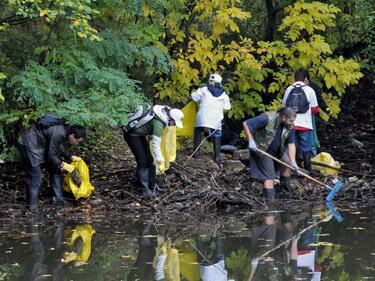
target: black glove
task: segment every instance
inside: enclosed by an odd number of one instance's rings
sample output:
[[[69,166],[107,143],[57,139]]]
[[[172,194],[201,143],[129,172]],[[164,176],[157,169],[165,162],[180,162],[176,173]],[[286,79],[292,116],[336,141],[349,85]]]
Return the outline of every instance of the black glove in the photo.
[[[71,172],[73,182],[79,187],[80,186],[82,182],[82,178],[78,170],[76,169],[74,169],[72,173]]]

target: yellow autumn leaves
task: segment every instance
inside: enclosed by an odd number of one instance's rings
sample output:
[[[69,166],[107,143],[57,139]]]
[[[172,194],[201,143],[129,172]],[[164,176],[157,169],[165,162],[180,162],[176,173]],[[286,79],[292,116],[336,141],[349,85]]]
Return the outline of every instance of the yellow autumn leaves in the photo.
[[[191,90],[203,83],[209,74],[213,72],[223,73],[226,81],[224,88],[231,95],[233,106],[228,116],[240,119],[248,114],[252,114],[255,109],[260,110],[265,109],[262,98],[264,94],[273,94],[275,100],[269,105],[270,109],[280,106],[280,101],[287,86],[293,82],[293,74],[296,68],[304,67],[308,69],[312,79],[318,82],[328,90],[323,96],[335,117],[340,109],[340,97],[348,86],[357,83],[362,76],[359,63],[353,60],[348,60],[342,57],[334,57],[331,47],[326,41],[321,32],[335,25],[335,17],[340,11],[337,7],[319,2],[307,3],[300,0],[285,9],[286,16],[277,30],[285,35],[284,39],[270,42],[254,42],[249,38],[236,37],[240,40],[233,41],[223,40],[225,35],[240,32],[239,23],[251,17],[250,13],[244,11],[237,7],[238,1],[198,1],[198,2],[188,14],[178,14],[165,23],[172,37],[167,46],[172,54],[173,73],[168,77],[163,77],[154,85],[158,92],[158,97],[162,99],[167,98],[173,102],[180,102],[185,103],[189,98]]]

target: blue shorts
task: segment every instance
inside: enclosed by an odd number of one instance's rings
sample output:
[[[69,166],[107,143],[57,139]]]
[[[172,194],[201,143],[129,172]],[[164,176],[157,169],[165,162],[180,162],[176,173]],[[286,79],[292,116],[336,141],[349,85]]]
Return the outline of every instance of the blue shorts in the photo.
[[[312,130],[303,131],[301,130],[297,130],[295,131],[296,135],[296,143],[297,151],[300,152],[307,152],[311,151],[312,147]]]
[[[221,137],[222,135],[222,130],[216,130],[216,131],[213,129],[209,128],[208,131],[209,134],[213,137]],[[211,133],[214,132],[213,134]]]

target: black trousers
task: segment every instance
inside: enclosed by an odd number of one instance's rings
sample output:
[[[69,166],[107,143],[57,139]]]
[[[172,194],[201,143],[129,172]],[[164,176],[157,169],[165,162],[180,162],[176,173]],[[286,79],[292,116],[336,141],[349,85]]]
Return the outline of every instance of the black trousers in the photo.
[[[149,144],[145,136],[135,136],[124,133],[124,138],[133,154],[135,157],[137,165],[137,177],[138,183],[142,186],[140,187],[146,188],[153,189],[155,185],[156,181],[156,168],[154,164],[154,159],[151,153]]]
[[[49,165],[45,165],[41,164],[33,167],[27,154],[25,145],[17,144],[18,149],[23,159],[24,164],[26,168],[27,174],[27,199],[28,205],[37,205],[38,199],[38,195],[42,180],[42,173],[44,166],[45,166],[49,174],[50,182],[56,196],[57,197],[62,197],[62,191],[63,177],[60,169],[56,168],[55,166]]]

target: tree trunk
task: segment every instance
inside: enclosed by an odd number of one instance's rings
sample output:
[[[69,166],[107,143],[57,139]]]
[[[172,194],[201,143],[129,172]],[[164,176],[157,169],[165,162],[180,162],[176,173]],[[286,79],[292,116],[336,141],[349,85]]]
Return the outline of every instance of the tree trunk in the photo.
[[[274,6],[273,0],[265,0],[267,9],[267,26],[265,35],[264,40],[267,41],[273,41],[274,37],[275,30],[276,26],[276,12]]]

